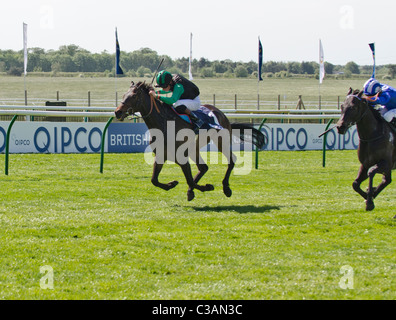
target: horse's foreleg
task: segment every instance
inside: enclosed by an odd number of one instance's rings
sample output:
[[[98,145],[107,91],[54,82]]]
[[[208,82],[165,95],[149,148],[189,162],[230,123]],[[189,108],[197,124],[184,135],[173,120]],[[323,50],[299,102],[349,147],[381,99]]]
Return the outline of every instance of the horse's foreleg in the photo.
[[[360,186],[362,182],[366,180],[368,177],[367,170],[362,164],[359,170],[357,178],[354,181],[352,185],[354,190],[358,193],[365,199],[367,199],[367,193],[362,190]]]
[[[156,160],[154,163],[153,170],[153,172],[151,181],[154,186],[158,187],[167,191],[177,186],[178,182],[179,181],[173,181],[166,184],[159,182],[158,178],[161,171],[163,167],[163,164],[159,164]]]
[[[197,137],[195,152],[191,157],[191,158],[195,163],[198,169],[198,172],[196,176],[195,176],[193,180],[195,184],[199,184],[198,183],[202,177],[206,174],[209,169],[207,164],[205,162],[201,156],[200,152],[201,146],[199,143],[199,139]],[[214,186],[212,185],[207,184],[206,187],[208,190],[205,191],[209,191],[214,190]],[[209,143],[210,139],[211,138],[208,138],[206,144]]]
[[[198,172],[194,179],[193,178],[194,184],[198,185],[198,188],[201,188],[200,191],[210,191],[214,190],[214,186],[211,184],[207,184],[204,186],[199,186],[198,183],[201,179],[207,172],[209,170],[208,166],[204,161],[200,155],[198,155],[198,158],[197,163],[194,159],[194,161],[196,164],[198,169]]]
[[[194,188],[198,185],[195,183],[194,184],[194,180],[192,176],[191,167],[189,163],[188,162],[184,164],[179,164],[185,176],[187,184],[188,184],[189,188],[187,192],[187,197],[188,201],[189,201],[193,200],[195,196],[194,192]]]
[[[193,200],[195,196],[194,191],[194,189],[197,189],[202,192],[214,190],[213,186],[208,184],[209,185],[202,186],[197,184],[194,180],[192,175],[190,163],[186,162],[188,163],[183,164],[179,164],[185,176],[187,183],[189,187],[187,194],[188,200],[189,201]]]

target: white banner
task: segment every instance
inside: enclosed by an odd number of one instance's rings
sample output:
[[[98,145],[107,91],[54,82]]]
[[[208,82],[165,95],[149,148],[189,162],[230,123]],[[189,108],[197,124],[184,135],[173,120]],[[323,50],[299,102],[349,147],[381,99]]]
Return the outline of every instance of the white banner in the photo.
[[[262,127],[262,132],[265,133],[269,140],[266,150],[281,151],[315,150],[320,150],[323,148],[324,136],[319,139],[319,135],[324,132],[326,128],[326,124],[269,124]],[[326,148],[331,150],[335,149],[339,150],[350,149],[348,150],[357,149],[359,143],[359,139],[355,125],[349,129],[345,135],[339,135],[336,129],[331,130],[327,135],[327,139]]]
[[[19,122],[15,122],[10,133],[10,138],[9,153],[96,153],[101,151],[101,139],[105,123],[74,123],[40,122]],[[6,134],[9,124],[8,122],[0,122],[0,152],[4,153],[5,149]]]
[[[322,83],[325,75],[324,55],[323,48],[321,40],[319,40],[319,55],[320,73],[319,78],[320,84]]]

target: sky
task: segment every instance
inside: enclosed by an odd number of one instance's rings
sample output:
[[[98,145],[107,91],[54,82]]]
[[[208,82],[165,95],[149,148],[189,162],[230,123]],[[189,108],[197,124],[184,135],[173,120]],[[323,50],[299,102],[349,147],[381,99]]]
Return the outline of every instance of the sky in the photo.
[[[183,0],[162,1],[156,0],[115,0],[109,1],[87,0],[16,0],[0,2],[0,49],[23,50],[23,23],[28,24],[28,47],[39,47],[48,50],[56,50],[63,45],[75,44],[94,53],[106,52],[115,53],[115,28],[117,28],[121,50],[129,52],[149,47],[160,55],[168,55],[173,59],[190,56],[190,34],[193,33],[192,48],[192,57],[196,59],[204,58],[211,61],[227,59],[246,62],[258,60],[258,36],[263,46],[263,61],[288,61],[319,61],[319,38],[322,41],[325,61],[337,65],[353,61],[360,65],[372,65],[373,60],[368,44],[374,42],[376,49],[376,65],[396,64],[395,18],[396,8],[396,1],[392,0],[373,1],[363,0],[280,0],[273,1],[263,0],[201,0],[197,1]]]

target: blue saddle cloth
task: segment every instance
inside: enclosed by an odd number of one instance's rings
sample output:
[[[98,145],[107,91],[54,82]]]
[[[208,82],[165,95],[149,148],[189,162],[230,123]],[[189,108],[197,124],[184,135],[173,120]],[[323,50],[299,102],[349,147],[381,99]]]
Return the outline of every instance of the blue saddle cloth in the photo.
[[[220,130],[224,128],[220,125],[219,125],[215,116],[212,111],[207,108],[203,106],[202,106],[197,110],[192,112],[196,117],[202,120],[204,124],[201,127],[201,129],[206,129],[208,130],[213,128],[214,129]],[[187,122],[191,124],[192,122],[188,115],[183,114],[179,114],[180,117]]]

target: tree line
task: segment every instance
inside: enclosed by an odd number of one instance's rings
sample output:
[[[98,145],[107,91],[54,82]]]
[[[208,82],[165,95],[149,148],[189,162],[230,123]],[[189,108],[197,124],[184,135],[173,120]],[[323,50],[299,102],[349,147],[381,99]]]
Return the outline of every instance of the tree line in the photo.
[[[55,74],[63,72],[99,73],[106,76],[114,76],[115,70],[115,55],[105,51],[101,53],[92,53],[76,45],[63,45],[57,50],[45,50],[41,48],[28,48],[28,59],[27,72],[42,72]],[[163,67],[173,73],[189,74],[189,59],[186,57],[174,59],[166,55],[160,55],[154,50],[147,48],[142,48],[132,52],[121,52],[120,64],[126,76],[146,76],[154,73],[161,59],[164,59]],[[210,61],[204,58],[192,60],[192,71],[195,76],[204,77],[236,77],[240,78],[257,77],[258,69],[258,63],[253,61],[247,62],[236,62],[229,60],[221,60]],[[262,77],[287,77],[291,75],[319,76],[319,63],[311,61],[295,62],[283,62],[267,61],[262,64]],[[23,51],[0,50],[0,72],[6,73],[10,75],[23,75]],[[339,74],[347,77],[358,74],[370,74],[373,66],[360,66],[352,61],[344,65],[334,65],[325,61],[326,75]],[[396,65],[377,66],[377,73],[394,78],[396,71]]]

